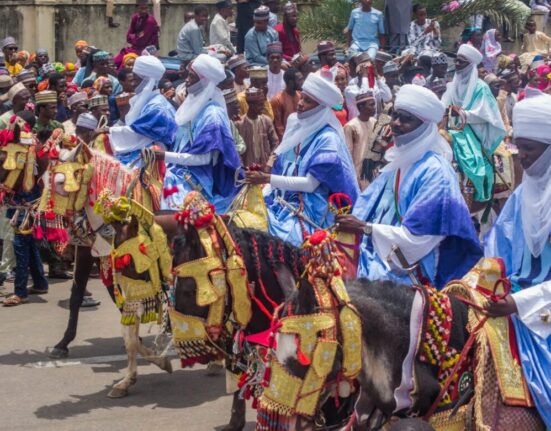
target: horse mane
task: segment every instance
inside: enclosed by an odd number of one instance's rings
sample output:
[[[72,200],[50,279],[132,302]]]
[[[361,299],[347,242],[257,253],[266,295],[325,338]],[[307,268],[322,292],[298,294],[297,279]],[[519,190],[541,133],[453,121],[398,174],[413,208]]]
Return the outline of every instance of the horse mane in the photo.
[[[133,171],[132,169],[128,167],[123,164],[116,158],[106,153],[90,147],[88,149],[90,152],[95,163],[109,162],[111,164],[115,164],[119,170],[128,175],[132,175]]]

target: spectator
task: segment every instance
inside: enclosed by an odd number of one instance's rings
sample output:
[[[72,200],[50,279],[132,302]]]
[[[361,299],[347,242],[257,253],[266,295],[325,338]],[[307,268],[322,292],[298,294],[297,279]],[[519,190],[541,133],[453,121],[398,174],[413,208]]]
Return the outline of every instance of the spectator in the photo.
[[[233,16],[233,12],[232,5],[230,0],[224,0],[216,3],[216,7],[218,12],[213,19],[210,26],[209,40],[211,45],[218,44],[224,46],[230,54],[235,54],[235,49],[231,41],[231,34],[229,25],[227,20]]]
[[[292,3],[288,3],[284,6],[283,15],[283,22],[278,24],[273,28],[278,32],[278,36],[283,48],[283,56],[284,60],[289,61],[297,54],[301,52],[301,47],[300,34],[297,28],[297,22],[298,14],[296,4]]]
[[[15,38],[8,36],[2,40],[0,44],[4,55],[5,60],[5,66],[11,76],[15,76],[21,72],[23,68],[17,61],[17,57],[18,47]]]
[[[321,68],[324,68],[326,66],[330,68],[334,66],[337,62],[336,53],[335,47],[333,43],[329,41],[323,41],[318,43],[317,48],[317,53]]]
[[[424,51],[440,50],[441,45],[441,36],[440,27],[438,21],[429,19],[427,17],[427,10],[425,6],[420,4],[414,4],[413,11],[415,18],[410,24],[408,38],[410,47],[418,54]]]
[[[281,140],[285,131],[288,116],[297,111],[298,103],[300,99],[300,91],[302,87],[303,80],[303,76],[301,72],[294,68],[289,68],[284,72],[285,89],[274,96],[270,101],[274,116],[274,126],[279,139]]]
[[[350,57],[362,52],[368,52],[371,58],[374,59],[380,47],[384,47],[386,42],[385,37],[384,18],[382,12],[372,7],[372,0],[361,0],[361,6],[352,11],[349,22],[347,26],[347,32],[348,44],[350,51]]]
[[[282,44],[279,42],[273,42],[267,46],[268,62],[268,91],[267,98],[269,100],[285,88],[285,84],[283,76],[284,74],[282,70]]]
[[[88,111],[87,102],[88,98],[86,92],[77,92],[70,97],[67,102],[70,114],[71,114],[70,118],[63,123],[63,126],[66,132],[67,133],[73,135],[76,133],[76,123],[79,116],[84,113]]]
[[[237,2],[237,15],[236,19],[237,35],[237,53],[241,54],[244,53],[245,47],[245,37],[248,32],[254,25],[254,10],[261,6],[261,0],[242,0]]]
[[[66,107],[67,99],[67,82],[65,77],[61,74],[56,72],[49,76],[49,89],[55,91],[56,91],[58,100],[57,107],[57,112],[55,120],[63,123],[69,119],[69,114]]]
[[[228,61],[227,66],[234,75],[234,83],[235,89],[237,94],[244,92],[248,88],[250,84],[249,77],[249,70],[248,72],[249,65],[243,54],[238,55],[233,57]]]
[[[240,121],[239,110],[239,104],[237,100],[237,94],[235,89],[229,89],[223,91],[224,97],[226,102],[226,106],[230,123],[231,133],[236,145],[236,149],[239,155],[243,155],[246,150],[246,146],[244,141],[239,132],[236,125],[236,121]]]
[[[273,120],[274,116],[270,102],[266,98],[268,91],[267,85],[268,81],[267,74],[267,69],[263,67],[256,66],[249,69],[250,79],[250,87],[254,87],[260,90],[262,90],[265,98],[264,103],[264,108],[262,112]],[[240,107],[240,115],[243,116],[248,112],[248,106],[246,98],[246,92],[242,92],[237,94],[237,99],[239,103]]]
[[[243,165],[246,167],[258,164],[263,166],[266,165],[270,156],[279,143],[279,140],[275,131],[272,119],[266,115],[262,114],[264,104],[266,98],[263,90],[252,87],[246,90],[246,98],[248,105],[247,114],[240,120],[235,123],[246,145],[246,152],[242,155]]]
[[[278,33],[268,25],[269,13],[269,9],[265,6],[261,6],[254,11],[254,27],[249,30],[245,37],[245,56],[250,65],[263,66],[268,65],[267,56],[267,45],[278,40]]]
[[[194,8],[194,18],[184,25],[180,31],[177,41],[177,45],[178,57],[184,61],[188,61],[192,60],[200,54],[206,53],[203,31],[205,26],[208,21],[208,7],[201,5]]]

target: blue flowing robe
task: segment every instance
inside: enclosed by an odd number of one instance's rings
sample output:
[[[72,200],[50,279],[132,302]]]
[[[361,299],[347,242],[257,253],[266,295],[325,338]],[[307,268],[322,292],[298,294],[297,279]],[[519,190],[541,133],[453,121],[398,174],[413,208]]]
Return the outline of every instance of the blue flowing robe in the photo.
[[[238,189],[235,185],[235,173],[240,167],[240,161],[232,135],[228,116],[223,109],[213,102],[209,102],[200,112],[192,122],[178,128],[175,145],[170,151],[195,155],[202,155],[208,153],[217,153],[217,159],[209,164],[201,166],[188,166],[173,164],[167,164],[167,171],[165,177],[163,195],[161,199],[161,209],[176,209],[180,207],[187,193],[195,189],[199,188],[204,197],[216,207],[216,212],[225,213],[237,193]],[[179,189],[174,193],[165,196],[165,192],[175,188]]]
[[[271,173],[279,175],[304,177],[310,174],[321,183],[312,193],[274,190],[266,199],[268,210],[269,232],[299,247],[303,241],[303,226],[309,235],[317,229],[307,222],[302,223],[291,211],[275,201],[276,197],[281,197],[295,208],[299,208],[303,204],[303,215],[321,227],[326,228],[332,225],[334,221],[334,216],[329,210],[328,198],[332,193],[346,193],[355,201],[359,193],[358,186],[354,169],[349,151],[337,132],[331,127],[327,125],[307,138],[297,154],[293,149],[279,156]]]
[[[135,133],[150,138],[152,142],[158,142],[163,144],[166,148],[170,148],[173,144],[176,133],[178,127],[174,120],[176,111],[166,98],[158,92],[144,105],[139,117],[129,126]],[[138,149],[123,153],[118,152],[114,155],[124,164],[127,165],[139,158],[141,149]]]
[[[397,226],[404,225],[412,235],[436,235],[445,237],[438,246],[420,260],[420,268],[424,277],[428,278],[439,290],[449,281],[461,277],[473,267],[482,255],[482,250],[465,202],[459,188],[457,177],[451,165],[439,155],[433,152],[427,152],[421,159],[412,165],[400,181],[397,201],[399,210],[397,215],[394,192],[396,172],[383,172],[360,196],[352,214],[359,219],[377,224]],[[387,279],[409,284],[409,279],[406,274],[393,272],[375,251],[371,236],[364,235],[360,248],[360,257],[357,276],[375,280]],[[403,218],[400,223],[399,213]]]
[[[536,258],[531,253],[526,244],[523,232],[521,213],[521,196],[523,184],[521,184],[509,198],[501,212],[494,226],[487,236],[485,244],[485,255],[489,257],[502,257],[514,292],[551,280],[551,241],[547,242],[540,256]],[[531,392],[539,412],[547,427],[551,429],[551,338],[544,339],[534,333],[514,315],[513,320],[522,367]]]

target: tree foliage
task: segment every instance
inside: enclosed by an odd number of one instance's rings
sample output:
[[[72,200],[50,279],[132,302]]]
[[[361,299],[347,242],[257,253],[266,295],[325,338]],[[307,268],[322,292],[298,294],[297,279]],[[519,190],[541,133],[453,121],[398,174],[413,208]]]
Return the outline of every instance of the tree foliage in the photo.
[[[519,0],[466,0],[460,8],[452,12],[444,12],[442,8],[443,0],[423,0],[419,2],[426,5],[430,16],[438,19],[443,27],[464,24],[471,15],[481,13],[489,17],[495,27],[499,28],[503,25],[507,26],[513,34],[518,34],[523,28],[526,20],[530,14],[530,8]],[[348,0],[319,0],[310,10],[302,12],[299,16],[301,33],[305,39],[314,40],[332,40],[343,45],[346,41],[344,30],[348,22],[351,10],[356,6]],[[374,7],[380,10],[384,10],[384,0],[374,0]]]

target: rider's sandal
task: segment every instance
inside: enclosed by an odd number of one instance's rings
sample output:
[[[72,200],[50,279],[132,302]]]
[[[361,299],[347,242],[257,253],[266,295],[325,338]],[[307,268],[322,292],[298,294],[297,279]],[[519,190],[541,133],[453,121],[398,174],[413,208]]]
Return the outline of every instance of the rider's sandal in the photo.
[[[23,298],[13,294],[5,299],[3,302],[3,306],[8,307],[13,306],[17,306],[28,302],[28,298]]]

